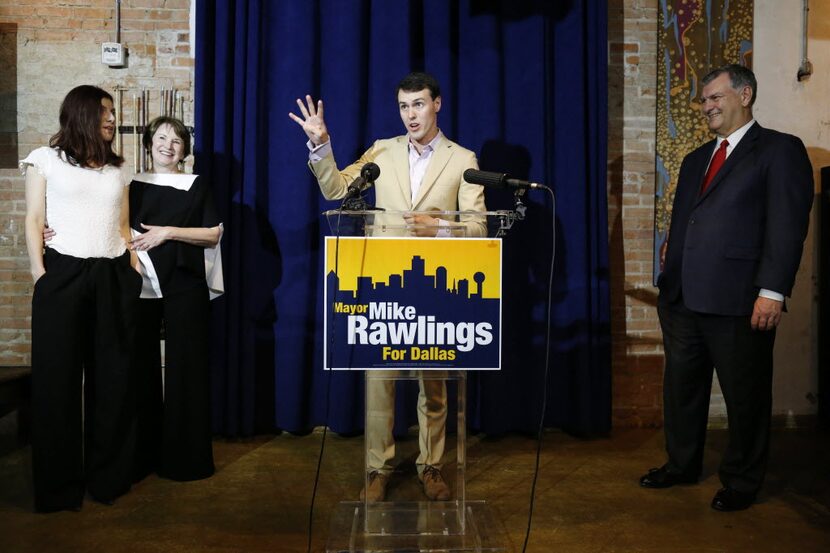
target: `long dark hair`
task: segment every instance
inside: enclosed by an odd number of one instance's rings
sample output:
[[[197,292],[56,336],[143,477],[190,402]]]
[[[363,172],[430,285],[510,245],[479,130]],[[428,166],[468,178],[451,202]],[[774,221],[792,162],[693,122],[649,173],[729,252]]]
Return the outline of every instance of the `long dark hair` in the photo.
[[[113,101],[112,96],[103,89],[89,85],[82,85],[72,89],[66,96],[61,104],[59,120],[61,129],[50,140],[49,145],[54,148],[59,148],[66,156],[68,162],[81,167],[102,167],[108,164],[121,167],[125,159],[113,151],[111,142],[105,141],[101,134],[101,124],[103,108],[100,101],[105,98]]]

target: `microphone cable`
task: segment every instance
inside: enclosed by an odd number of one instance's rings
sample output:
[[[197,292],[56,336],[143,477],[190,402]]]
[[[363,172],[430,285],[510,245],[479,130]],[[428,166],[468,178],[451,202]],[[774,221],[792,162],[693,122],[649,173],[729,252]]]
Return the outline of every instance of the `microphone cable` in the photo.
[[[556,252],[556,222],[555,218],[556,208],[555,194],[552,189],[546,186],[539,186],[550,193],[552,204],[552,244],[551,249],[552,253],[548,286],[548,300],[545,347],[545,363],[543,383],[543,400],[537,436],[537,444],[534,473],[531,488],[527,527],[522,549],[522,553],[526,552],[531,530],[532,520],[535,501],[535,495],[539,471],[544,422],[546,413],[550,366],[551,319],[553,280]]]
[[[323,430],[315,473],[311,500],[310,504],[308,520],[307,553],[311,553],[313,528],[313,519],[314,509],[325,445],[327,434],[330,403],[331,374],[333,370],[331,366],[331,362],[334,342],[334,329],[337,327],[332,326],[329,338],[328,358],[329,362],[329,368],[327,372],[325,400],[325,410]],[[343,206],[346,200],[345,197],[338,211],[335,238],[335,264],[334,271],[336,278],[339,274],[339,245],[341,229],[340,223],[343,212]],[[328,286],[327,275],[324,281],[324,286]],[[323,260],[324,267],[327,262],[327,258]],[[335,301],[334,297],[331,302]]]

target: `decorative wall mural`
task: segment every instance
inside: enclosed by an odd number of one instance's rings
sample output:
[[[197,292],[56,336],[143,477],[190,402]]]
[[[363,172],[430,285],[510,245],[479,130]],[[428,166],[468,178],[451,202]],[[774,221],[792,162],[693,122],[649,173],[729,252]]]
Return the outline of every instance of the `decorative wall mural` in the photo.
[[[753,0],[660,0],[658,12],[657,128],[656,139],[656,167],[654,245],[654,283],[659,273],[659,248],[664,240],[669,226],[675,187],[681,163],[686,154],[712,138],[699,108],[700,81],[711,69],[730,63],[739,63],[748,67],[752,66]]]

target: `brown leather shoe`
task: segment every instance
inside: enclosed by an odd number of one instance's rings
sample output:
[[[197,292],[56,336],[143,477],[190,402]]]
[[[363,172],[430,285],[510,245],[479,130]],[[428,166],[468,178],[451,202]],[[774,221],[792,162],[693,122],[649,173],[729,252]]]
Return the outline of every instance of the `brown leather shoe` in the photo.
[[[422,482],[425,495],[432,501],[447,501],[450,497],[450,490],[443,478],[439,469],[435,466],[427,465],[419,476],[419,478]]]
[[[389,478],[388,476],[377,471],[372,471],[368,477],[368,489],[366,486],[360,491],[359,498],[362,502],[368,498],[368,502],[376,502],[385,500],[386,489]]]

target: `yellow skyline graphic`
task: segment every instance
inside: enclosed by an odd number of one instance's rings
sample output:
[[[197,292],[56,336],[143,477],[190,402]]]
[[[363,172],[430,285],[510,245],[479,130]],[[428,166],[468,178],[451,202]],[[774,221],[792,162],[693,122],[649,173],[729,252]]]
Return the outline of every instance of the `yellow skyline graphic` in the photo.
[[[390,274],[403,274],[404,270],[411,268],[412,257],[417,255],[424,259],[426,275],[434,275],[437,267],[442,266],[447,269],[447,287],[452,288],[454,282],[465,278],[469,281],[471,292],[477,289],[472,275],[481,271],[486,277],[482,285],[482,297],[488,299],[500,298],[500,287],[501,241],[496,239],[389,238],[341,237],[339,244],[339,263],[338,272],[340,290],[355,291],[357,276],[370,276],[374,282],[388,283]],[[326,237],[326,274],[335,270],[335,237]]]

